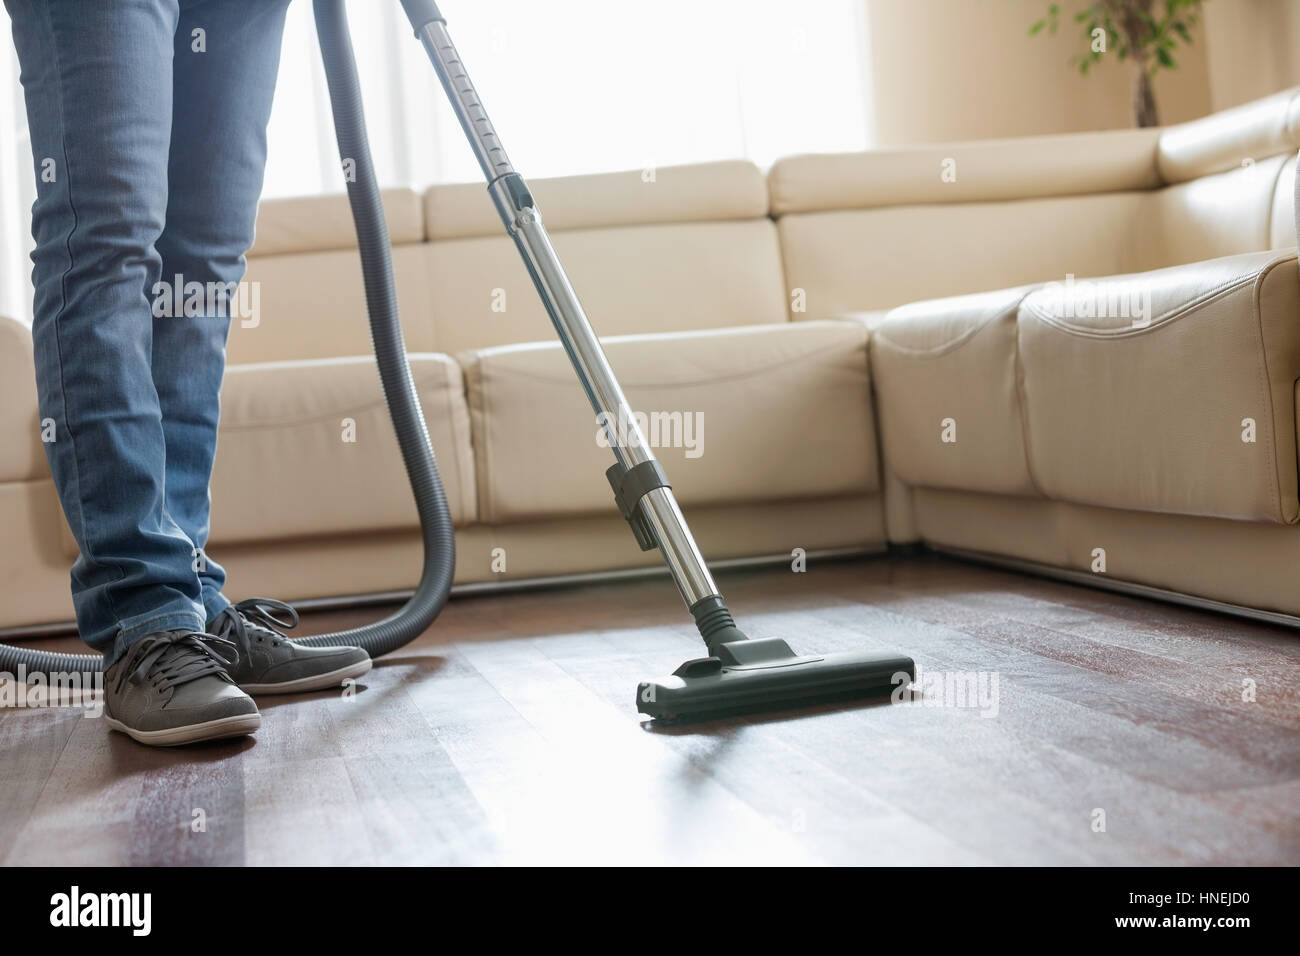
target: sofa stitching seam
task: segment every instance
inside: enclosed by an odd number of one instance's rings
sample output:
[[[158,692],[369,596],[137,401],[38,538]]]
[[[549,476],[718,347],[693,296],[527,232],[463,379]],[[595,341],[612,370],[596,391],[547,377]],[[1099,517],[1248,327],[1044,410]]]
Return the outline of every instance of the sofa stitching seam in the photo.
[[[795,356],[785,357],[762,366],[724,376],[713,375],[696,377],[678,381],[649,383],[624,380],[625,387],[642,390],[659,390],[697,387],[741,380],[772,372],[805,360],[819,357],[829,352],[844,349],[844,342],[834,342]],[[559,377],[513,368],[510,373],[514,377],[555,385],[566,385],[571,383],[569,376]]]
[[[492,492],[491,476],[496,473],[492,462],[491,422],[492,418],[488,409],[488,395],[489,371],[484,363],[478,363],[479,374],[480,418],[483,437],[483,474],[481,478],[482,484],[479,491],[480,503],[484,512],[480,519],[487,522],[495,522],[498,518],[495,497]]]
[[[335,407],[328,411],[305,416],[284,417],[278,419],[231,423],[223,419],[220,430],[229,432],[262,430],[272,428],[293,427],[317,424],[331,419],[341,412],[350,412],[354,414],[366,413],[381,407],[386,407],[386,400],[382,397],[357,405],[347,405]],[[413,377],[413,383],[417,391],[432,386],[441,386],[445,389],[447,385],[446,375],[431,374],[421,378]]]
[[[939,357],[955,350],[969,341],[979,333],[1007,315],[1017,313],[1026,296],[1033,290],[1026,290],[1016,301],[1007,308],[998,310],[953,340],[933,348],[923,349],[912,348],[901,344],[876,330],[875,336],[880,343],[895,351],[916,357]]]
[[[1016,305],[1015,333],[1013,337],[1015,382],[1014,389],[1016,400],[1019,406],[1019,417],[1024,464],[1031,488],[1042,498],[1050,500],[1043,490],[1035,474],[1032,462],[1029,437],[1029,405],[1025,388],[1024,365],[1021,350],[1020,325],[1018,318],[1019,312],[1026,298],[1030,295],[1032,290],[1026,290]]]
[[[1023,309],[1045,324],[1075,337],[1105,340],[1133,337],[1149,333],[1188,316],[1220,297],[1250,285],[1258,279],[1259,275],[1274,263],[1270,263],[1268,267],[1230,279],[1207,291],[1191,301],[1163,313],[1145,326],[1137,328],[1125,328],[1112,331],[1092,330],[1066,324],[1033,303],[1024,304]]]
[[[454,412],[449,418],[449,423],[452,435],[451,460],[457,484],[460,514],[472,521],[473,517],[466,507],[465,494],[465,486],[462,459],[460,453],[460,436],[456,423]],[[460,395],[465,404],[468,418],[468,402],[465,392],[464,372],[455,366],[460,373],[461,384]],[[454,394],[454,390],[448,382],[447,391]],[[435,469],[436,467],[436,448],[435,450]]]
[[[1270,496],[1278,517],[1283,525],[1292,524],[1287,518],[1284,504],[1281,498],[1281,481],[1278,472],[1281,464],[1276,454],[1277,433],[1267,350],[1263,325],[1263,318],[1260,297],[1263,285],[1268,275],[1279,263],[1273,263],[1257,275],[1252,289],[1252,307],[1260,344],[1260,362],[1264,378],[1259,382],[1262,395],[1262,405],[1268,412],[1268,441],[1264,443],[1267,462],[1266,472]]]

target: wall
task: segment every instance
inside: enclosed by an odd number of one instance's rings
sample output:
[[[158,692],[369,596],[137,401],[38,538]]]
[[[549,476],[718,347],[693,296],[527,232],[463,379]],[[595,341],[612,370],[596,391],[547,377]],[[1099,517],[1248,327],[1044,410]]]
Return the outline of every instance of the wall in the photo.
[[[1102,62],[1085,78],[1067,61],[1085,47],[1081,29],[1070,18],[1085,3],[1063,0],[1059,35],[1028,37],[1028,26],[1046,12],[1047,0],[864,0],[871,65],[871,101],[874,113],[876,145],[1018,136],[1131,126],[1129,63]],[[1210,7],[1231,7],[1239,0],[1211,0],[1193,43],[1176,54],[1180,69],[1157,76],[1156,94],[1162,122],[1181,122],[1214,110],[1206,29]],[[1217,65],[1222,72],[1240,71],[1248,59],[1221,57]],[[1292,5],[1290,0],[1259,0],[1260,7]],[[1231,20],[1233,11],[1220,9],[1218,20]],[[1257,85],[1267,86],[1273,81],[1260,75]],[[1234,34],[1249,35],[1249,28],[1236,28]]]
[[[1220,110],[1267,95],[1280,89],[1300,85],[1300,0],[1215,0],[1206,6],[1205,26],[1211,41],[1208,47],[1208,62],[1213,110]]]

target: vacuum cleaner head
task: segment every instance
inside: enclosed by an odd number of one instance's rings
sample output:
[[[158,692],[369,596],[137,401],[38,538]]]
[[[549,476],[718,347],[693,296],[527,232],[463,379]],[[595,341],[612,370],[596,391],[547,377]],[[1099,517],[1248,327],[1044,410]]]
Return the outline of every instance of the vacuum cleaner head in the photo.
[[[791,706],[819,699],[884,694],[916,677],[913,659],[893,652],[853,651],[819,655],[796,655],[783,639],[743,640],[734,641],[718,646],[714,656],[686,661],[671,676],[640,683],[637,693],[637,711],[661,720],[684,719],[777,706]]]

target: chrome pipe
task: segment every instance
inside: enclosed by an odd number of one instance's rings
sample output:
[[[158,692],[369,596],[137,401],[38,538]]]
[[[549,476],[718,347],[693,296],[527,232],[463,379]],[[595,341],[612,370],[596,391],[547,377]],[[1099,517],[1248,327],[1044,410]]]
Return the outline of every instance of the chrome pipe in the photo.
[[[543,224],[541,213],[522,179],[512,166],[442,19],[421,24],[418,34],[486,178],[490,194],[505,227],[519,251],[560,340],[621,465],[627,469],[655,459]],[[688,608],[719,592],[671,489],[659,487],[642,496],[641,507],[653,531],[657,545]]]

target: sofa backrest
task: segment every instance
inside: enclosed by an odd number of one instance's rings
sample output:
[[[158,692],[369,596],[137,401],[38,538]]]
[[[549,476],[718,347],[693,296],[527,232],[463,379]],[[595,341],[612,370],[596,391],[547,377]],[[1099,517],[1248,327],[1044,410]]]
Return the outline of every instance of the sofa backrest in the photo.
[[[730,161],[659,169],[539,180],[530,185],[553,241],[596,330],[602,335],[683,331],[785,322],[786,311],[776,230],[768,215],[766,186],[761,172],[750,162]],[[430,240],[423,253],[430,287],[430,318],[439,350],[450,351],[553,339],[554,333],[513,243],[507,238],[484,188],[477,183],[432,187],[425,195],[425,220]],[[503,294],[506,308],[497,307]]]
[[[1293,186],[1296,146],[1286,154],[1262,157],[1242,156],[1230,169],[1166,186],[1143,198],[1127,247],[1123,272],[1145,271],[1206,260],[1296,245]]]
[[[256,319],[233,321],[227,352],[229,364],[301,359],[315,359],[367,354],[371,349],[354,228],[346,195],[264,201],[259,210],[255,243],[249,253],[245,280],[255,293]],[[400,310],[403,315],[408,347],[412,352],[432,351],[432,337],[420,323],[408,321],[423,310],[425,299],[419,252],[425,235],[419,195],[407,189],[386,190],[382,197],[390,235]]]
[[[909,302],[1062,279],[1127,273],[1295,245],[1294,176],[1300,137],[1300,88],[1191,122],[1161,129],[1107,131],[785,158],[764,175],[751,162],[731,161],[531,182],[552,238],[599,334],[610,335],[697,330],[881,312]],[[409,350],[447,352],[552,339],[550,323],[482,185],[476,183],[384,192],[399,298]],[[338,196],[264,202],[247,277],[260,291],[259,325],[234,325],[229,354],[231,363],[363,355],[370,350],[355,239],[346,199]]]
[[[766,184],[759,169],[750,162],[732,161],[642,171],[538,180],[530,184],[553,241],[598,333],[605,335],[692,330],[786,322],[787,312],[776,227],[768,215]],[[394,249],[393,259],[408,350],[449,352],[553,338],[551,327],[512,242],[507,237],[482,184],[433,186],[421,197],[407,190],[389,190],[384,197]],[[259,282],[261,305],[259,326],[233,328],[228,359],[233,363],[365,354],[369,345],[359,267],[345,198],[333,197],[269,201],[260,210],[256,246],[250,251],[247,280]]]
[[[1164,186],[1149,199],[1139,223],[1139,241],[1134,249],[1133,269],[1152,269],[1218,257],[1295,246],[1294,181],[1297,149],[1300,145],[1300,89],[1290,89],[1241,106],[1162,130],[1158,143],[1157,164]]]
[[[1300,90],[1290,90],[1242,107],[1170,128],[1083,133],[833,155],[796,156],[778,161],[768,175],[773,215],[777,217],[789,288],[801,291],[806,309],[791,317],[814,319],[889,309],[908,302],[1060,279],[1066,275],[1097,276],[1147,270],[1194,261],[1295,245],[1294,190],[1295,153],[1300,144]]]
[[[1079,134],[941,145],[826,156],[796,156],[776,162],[769,176],[773,211],[778,220],[789,287],[802,291],[806,310],[792,317],[815,319],[862,311],[885,310],[911,301],[1011,287],[1064,273],[1097,274],[1118,271],[1125,256],[1113,237],[1126,234],[1137,217],[1142,192],[1158,185],[1155,130],[1140,130],[1107,135]]]

